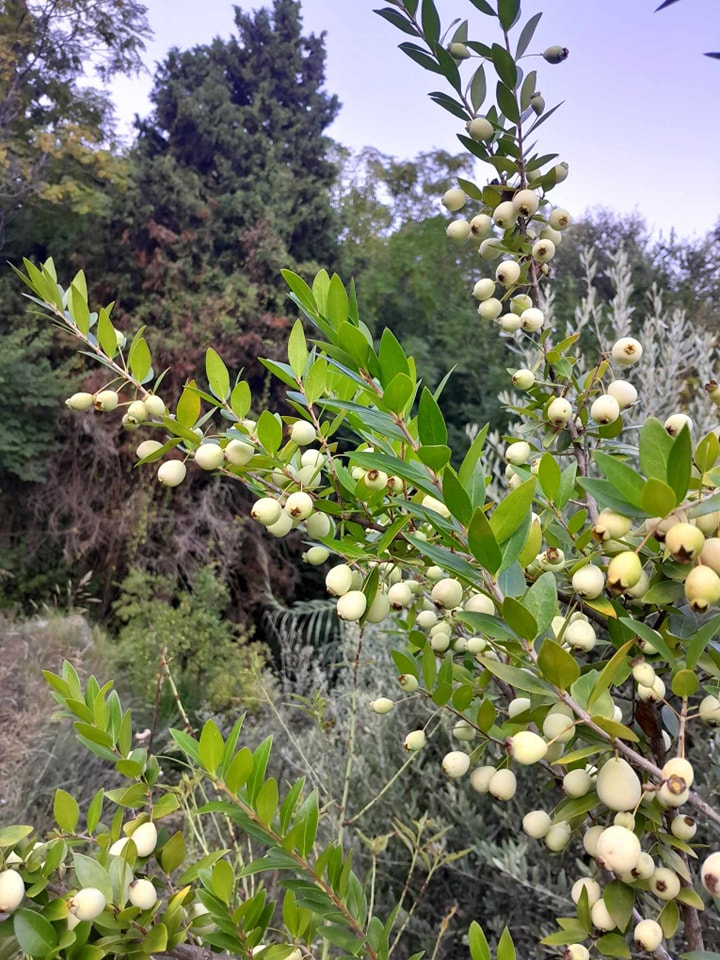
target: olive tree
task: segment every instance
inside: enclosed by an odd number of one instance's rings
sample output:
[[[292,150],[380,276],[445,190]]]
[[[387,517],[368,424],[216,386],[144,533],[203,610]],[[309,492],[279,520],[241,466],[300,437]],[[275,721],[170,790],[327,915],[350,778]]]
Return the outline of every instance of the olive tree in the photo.
[[[478,245],[477,318],[506,340],[516,426],[504,442],[504,484],[488,483],[486,428],[479,430],[463,459],[454,461],[442,409],[444,385],[419,382],[414,361],[387,327],[376,339],[359,316],[354,287],[321,271],[310,284],[289,270],[283,274],[299,316],[288,339],[286,362],[265,361],[268,372],[286,386],[290,415],[274,412],[208,347],[205,366],[175,400],[166,395],[141,328],[133,336],[113,326],[112,307],[91,308],[83,274],[60,286],[51,261],[21,273],[35,305],[108,371],[106,385],[95,393],[75,392],[66,403],[81,416],[121,416],[125,429],[138,432],[137,463],[172,490],[194,469],[218,473],[254,492],[253,519],[276,538],[298,531],[307,539],[307,562],[329,565],[325,580],[340,619],[357,632],[358,657],[365,624],[392,625],[397,682],[368,705],[377,714],[403,710],[408,700],[425,699],[450,725],[458,745],[440,761],[447,777],[502,804],[516,795],[518,768],[531,767],[548,786],[544,809],[527,809],[522,829],[554,858],[576,847],[573,911],[543,941],[544,952],[571,960],[595,957],[719,958],[714,896],[720,892],[720,852],[712,852],[720,814],[707,789],[709,770],[694,769],[687,756],[691,740],[713,746],[712,727],[720,722],[720,491],[720,443],[714,431],[697,437],[684,410],[630,430],[640,398],[631,378],[643,359],[643,342],[630,333],[580,356],[577,334],[557,336],[551,320],[552,259],[572,216],[552,202],[552,190],[569,175],[566,163],[535,148],[536,133],[550,117],[530,55],[540,14],[523,22],[520,0],[471,0],[474,18],[443,29],[433,0],[395,0],[378,13],[407,36],[400,49],[449,88],[430,96],[458,119],[460,142],[489,172],[487,183],[461,179],[443,195],[449,243]],[[164,781],[158,759],[133,738],[131,718],[109,683],[85,682],[68,666],[47,681],[81,741],[129,782],[121,788],[99,791],[86,811],[62,788],[55,794],[56,831],[42,840],[26,825],[0,831],[0,908],[6,915],[0,934],[33,957],[207,956],[214,949],[240,957],[389,957],[398,942],[399,908],[384,918],[375,914],[371,880],[355,873],[342,829],[329,844],[317,841],[323,810],[303,779],[283,785],[267,775],[269,740],[252,751],[242,741],[242,720],[223,735],[215,722],[171,733],[196,783],[208,785],[199,817],[226,818],[257,853],[243,862],[222,847],[188,863],[176,788]],[[408,728],[403,744],[415,766],[438,727]],[[492,950],[480,925],[473,922],[467,936],[472,960],[489,960]],[[499,960],[516,956],[508,929],[493,947]],[[569,51],[557,44],[542,51],[543,64],[561,64]],[[708,382],[706,403],[720,405],[720,386]],[[352,804],[350,777],[337,803]],[[265,887],[259,878],[270,871],[278,882]]]

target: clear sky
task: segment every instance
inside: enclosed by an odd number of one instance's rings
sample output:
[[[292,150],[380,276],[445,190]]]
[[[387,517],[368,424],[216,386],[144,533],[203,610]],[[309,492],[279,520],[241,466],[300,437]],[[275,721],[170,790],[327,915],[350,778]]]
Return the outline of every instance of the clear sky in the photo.
[[[562,99],[566,103],[541,129],[541,152],[556,152],[571,165],[571,176],[553,195],[575,213],[604,205],[620,212],[640,211],[655,232],[669,233],[671,227],[684,236],[704,233],[720,220],[720,62],[701,56],[705,50],[720,50],[720,0],[682,0],[656,15],[653,11],[660,0],[525,0],[525,17],[539,10],[545,11],[531,51],[558,43],[570,48],[570,59],[555,67],[541,60],[529,61],[540,73],[539,87],[549,107]],[[344,106],[329,134],[352,149],[368,145],[403,159],[434,148],[461,149],[455,137],[463,125],[426,98],[428,90],[443,89],[440,78],[423,71],[395,47],[406,38],[372,11],[383,4],[370,0],[302,0],[305,32],[327,31],[327,90],[338,95]],[[187,48],[233,32],[232,4],[224,0],[145,0],[156,39],[148,46],[147,61],[150,70],[172,45]],[[122,128],[127,130],[135,113],[144,114],[149,108],[150,75],[116,82],[113,89]],[[470,19],[470,39],[486,40],[488,19],[477,12],[468,0],[435,0],[444,24],[459,16]],[[255,2],[238,4],[252,10],[263,4]]]

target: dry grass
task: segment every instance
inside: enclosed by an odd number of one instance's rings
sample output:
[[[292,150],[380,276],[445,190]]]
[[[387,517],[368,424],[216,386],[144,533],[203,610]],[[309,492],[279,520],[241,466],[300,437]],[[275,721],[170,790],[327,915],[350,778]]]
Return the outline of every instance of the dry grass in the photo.
[[[20,624],[0,618],[0,799],[0,824],[29,822],[41,830],[51,822],[54,790],[59,786],[71,791],[81,803],[92,795],[109,773],[107,764],[92,756],[76,742],[69,721],[52,721],[56,705],[42,676],[43,669],[58,672],[64,659],[70,660],[81,674],[97,671],[97,659],[92,652],[93,640],[89,624],[80,616],[53,616]]]

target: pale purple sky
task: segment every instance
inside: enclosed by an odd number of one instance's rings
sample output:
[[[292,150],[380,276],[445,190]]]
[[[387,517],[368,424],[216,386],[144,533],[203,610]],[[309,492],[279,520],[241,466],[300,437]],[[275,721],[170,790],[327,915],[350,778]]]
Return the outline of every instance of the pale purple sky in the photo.
[[[525,0],[524,19],[541,9],[544,13],[531,51],[557,43],[570,47],[570,59],[554,68],[540,60],[527,61],[539,71],[539,86],[549,107],[564,99],[566,104],[539,130],[541,152],[556,152],[571,165],[570,177],[553,195],[576,215],[591,207],[606,206],[620,212],[640,211],[656,233],[674,230],[685,236],[704,233],[720,220],[720,61],[701,56],[705,50],[720,50],[720,0],[682,0],[659,14],[653,12],[660,0]],[[453,151],[461,149],[455,135],[463,125],[426,98],[427,91],[443,88],[441,78],[424,72],[395,47],[406,37],[372,12],[384,4],[370,0],[302,0],[305,32],[327,31],[327,90],[338,95],[344,106],[329,134],[348,147],[372,146],[402,159],[437,147]],[[232,4],[224,0],[145,0],[156,39],[148,47],[147,62],[150,69],[172,45],[187,48],[230,33],[233,27]],[[116,82],[113,91],[122,128],[127,130],[135,113],[147,113],[150,76]],[[470,38],[491,41],[486,19],[466,0],[435,0],[444,25],[459,15],[470,20]],[[239,3],[244,9],[256,9],[261,3]]]

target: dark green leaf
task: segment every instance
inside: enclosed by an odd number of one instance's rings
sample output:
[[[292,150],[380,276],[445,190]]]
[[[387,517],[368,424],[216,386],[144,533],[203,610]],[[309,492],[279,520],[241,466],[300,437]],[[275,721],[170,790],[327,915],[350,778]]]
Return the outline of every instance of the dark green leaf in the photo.
[[[451,466],[447,466],[443,472],[442,485],[444,502],[455,518],[464,526],[468,526],[473,514],[473,506],[468,495],[454,470]]]
[[[441,411],[431,392],[424,386],[419,401],[417,422],[420,441],[424,445],[447,444],[447,428]]]
[[[536,478],[532,477],[516,488],[497,505],[490,518],[490,524],[498,544],[502,544],[506,540],[521,526],[531,509],[535,488]]]
[[[548,629],[554,616],[558,613],[557,585],[555,575],[549,571],[542,574],[529,589],[523,598],[522,602],[533,616],[537,624],[538,632],[542,633]]]
[[[454,116],[462,120],[466,121],[470,118],[468,113],[464,106],[458,101],[444,93],[439,91],[435,91],[428,94],[431,100],[442,107]]]
[[[400,49],[413,60],[425,69],[431,72],[442,74],[442,70],[438,65],[436,60],[421,48],[410,42],[399,44]]]
[[[517,83],[517,67],[512,57],[505,48],[497,44],[493,44],[492,49],[492,61],[496,71],[501,81],[509,88],[511,93],[514,89]]]
[[[535,31],[542,16],[542,13],[537,13],[528,20],[521,32],[518,40],[515,57],[517,61],[523,55],[532,41]]]
[[[503,618],[510,628],[519,636],[527,640],[531,641],[535,639],[538,633],[537,623],[533,615],[520,601],[515,598],[507,595],[503,600],[502,611]]]
[[[667,463],[673,444],[673,440],[661,422],[655,418],[649,418],[640,431],[639,442],[640,467],[647,478],[654,478],[663,482],[667,481]]]
[[[618,459],[598,451],[595,455],[595,461],[597,465],[609,481],[620,498],[636,507],[643,507],[643,493],[646,482],[636,469]]]
[[[485,100],[487,92],[487,87],[484,66],[480,65],[476,70],[473,76],[470,87],[470,101],[476,113],[479,111]]]
[[[553,640],[548,638],[543,641],[538,658],[538,665],[542,674],[549,682],[563,690],[567,690],[580,676],[580,668],[574,657]]]
[[[692,461],[692,444],[689,430],[686,423],[674,440],[668,456],[667,469],[667,482],[674,491],[679,502],[683,500],[688,490],[691,475]]]
[[[501,25],[505,31],[509,31],[515,23],[519,15],[521,6],[521,0],[499,0],[498,5],[498,14]]]
[[[58,943],[57,932],[50,922],[38,912],[25,908],[20,908],[13,913],[12,922],[13,933],[22,952],[32,957],[44,959],[52,955]]]
[[[421,20],[423,32],[426,40],[431,43],[435,43],[439,40],[440,34],[440,20],[433,0],[422,0],[421,13]]]
[[[392,8],[384,8],[372,11],[383,18],[387,21],[405,33],[414,36],[419,36],[418,32],[414,25],[398,11]]]
[[[476,507],[467,529],[468,545],[471,552],[480,565],[494,576],[500,568],[502,561],[502,555],[491,526],[480,507]]]

